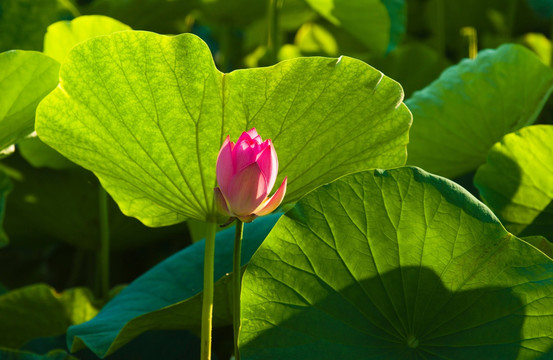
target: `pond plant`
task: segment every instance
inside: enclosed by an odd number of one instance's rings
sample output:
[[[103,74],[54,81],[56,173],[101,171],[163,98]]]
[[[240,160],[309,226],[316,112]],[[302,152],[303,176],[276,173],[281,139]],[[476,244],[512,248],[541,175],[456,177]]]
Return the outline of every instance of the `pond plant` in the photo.
[[[192,0],[74,0],[2,0],[0,12],[0,359],[475,359],[547,359],[553,356],[553,109],[549,96],[553,90],[552,50],[553,2],[547,0],[471,1],[415,0]]]

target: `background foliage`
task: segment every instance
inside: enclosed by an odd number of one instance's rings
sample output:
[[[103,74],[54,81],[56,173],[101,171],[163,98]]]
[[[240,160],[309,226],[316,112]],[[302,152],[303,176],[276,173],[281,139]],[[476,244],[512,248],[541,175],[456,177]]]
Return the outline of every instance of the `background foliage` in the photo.
[[[263,359],[299,356],[306,359],[391,357],[398,358],[535,358],[551,356],[551,282],[553,171],[551,36],[553,9],[551,0],[446,1],[442,0],[123,0],[3,0],[0,4],[0,258],[0,358],[34,359],[159,358],[170,359],[197,358],[204,220],[213,217],[212,192],[216,154],[226,133],[233,138],[254,125],[265,138],[273,138],[280,162],[279,180],[288,175],[290,188],[281,211],[246,226],[244,249],[243,331],[240,341],[245,359]],[[231,353],[229,288],[232,229],[217,234],[214,357],[225,360]],[[102,291],[102,193],[108,190],[110,291]]]

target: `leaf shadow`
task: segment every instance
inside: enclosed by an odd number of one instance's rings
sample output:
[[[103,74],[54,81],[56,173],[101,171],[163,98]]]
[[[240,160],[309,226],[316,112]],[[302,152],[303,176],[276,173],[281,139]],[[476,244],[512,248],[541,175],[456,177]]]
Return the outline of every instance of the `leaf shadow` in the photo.
[[[316,301],[299,306],[300,297],[292,303],[284,303],[285,294],[273,294],[259,306],[272,313],[265,314],[260,312],[252,319],[253,325],[247,325],[245,330],[265,328],[268,321],[275,325],[266,330],[260,331],[254,336],[248,334],[248,342],[241,341],[241,352],[244,359],[424,359],[432,358],[463,359],[516,359],[519,355],[522,328],[524,323],[524,301],[509,288],[495,287],[484,287],[462,291],[452,291],[444,283],[437,273],[426,267],[407,266],[389,271],[379,276],[353,282],[347,287],[336,291],[317,277],[318,284],[309,285],[309,289],[317,288],[317,293],[309,292],[309,298],[316,297]],[[308,290],[296,289],[298,296]],[[281,321],[275,319],[286,318]]]

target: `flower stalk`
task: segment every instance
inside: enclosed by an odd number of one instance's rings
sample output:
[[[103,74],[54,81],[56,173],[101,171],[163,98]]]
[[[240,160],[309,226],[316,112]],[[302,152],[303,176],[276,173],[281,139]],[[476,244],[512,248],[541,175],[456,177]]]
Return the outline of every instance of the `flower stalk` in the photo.
[[[98,195],[100,236],[100,247],[98,255],[98,266],[100,274],[100,291],[102,299],[106,302],[109,292],[110,265],[109,267],[110,253],[110,241],[109,224],[108,201],[108,197],[107,193],[99,183]]]
[[[208,223],[207,231],[205,241],[204,264],[203,298],[201,322],[201,360],[211,360],[212,329],[213,305],[214,281],[214,265],[215,243],[215,237],[217,224],[213,218]]]
[[[240,311],[241,279],[241,246],[243,235],[243,230],[244,226],[243,222],[236,218],[236,224],[234,245],[233,266],[233,325],[234,347],[235,360],[240,360],[240,356],[238,344],[241,323],[240,320]]]

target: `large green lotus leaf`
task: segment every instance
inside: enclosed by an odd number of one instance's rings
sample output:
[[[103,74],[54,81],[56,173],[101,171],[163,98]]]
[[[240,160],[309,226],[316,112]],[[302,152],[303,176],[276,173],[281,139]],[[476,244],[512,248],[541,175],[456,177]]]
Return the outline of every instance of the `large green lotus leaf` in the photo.
[[[81,16],[69,21],[59,21],[49,26],[44,37],[44,53],[62,63],[72,47],[81,42],[96,36],[106,35],[118,31],[131,30],[130,27],[114,19],[104,16]],[[74,164],[46,145],[36,137],[32,137],[20,142],[18,145],[21,155],[35,167],[48,167],[56,169],[60,169],[69,168],[75,166]]]
[[[453,359],[531,359],[543,354],[553,346],[553,262],[546,255],[507,232],[492,212],[461,187],[450,181],[415,168],[399,168],[387,171],[379,170],[363,172],[344,177],[307,195],[279,221],[250,261],[243,277],[241,351],[244,359]]]
[[[70,325],[81,323],[90,319],[96,315],[97,310],[92,303],[92,296],[89,290],[84,288],[76,288],[67,290],[62,293],[58,293],[48,285],[42,284],[35,284],[0,295],[0,339],[0,346],[17,348],[30,340],[38,337],[53,336],[65,333]]]
[[[410,132],[409,155],[408,164],[419,166],[433,173],[451,178],[459,176],[474,170],[485,161],[488,150],[506,134],[534,122],[553,89],[553,70],[546,66],[530,51],[520,45],[506,44],[495,50],[485,50],[479,53],[476,59],[466,59],[444,71],[438,79],[424,89],[415,94],[405,102],[413,114],[414,124]]]
[[[34,50],[42,50],[42,40],[48,26],[49,25],[59,20],[72,18],[77,12],[69,0],[2,0],[0,3],[0,52],[13,49]]]
[[[6,202],[8,193],[12,190],[12,184],[8,177],[4,172],[0,171],[0,248],[4,246],[8,243],[8,237],[4,231],[3,227],[3,223],[6,209]]]
[[[74,352],[86,346],[98,356],[103,357],[110,354],[142,333],[149,330],[180,329],[188,329],[199,332],[202,301],[203,275],[203,258],[205,242],[203,240],[193,244],[157,265],[130,284],[108,303],[102,309],[95,318],[85,323],[68,328],[68,347]],[[232,324],[231,295],[232,262],[234,227],[218,232],[216,238],[214,279],[218,281],[215,283],[214,327]],[[246,264],[282,214],[272,214],[245,225],[242,249],[242,264]]]
[[[0,53],[0,87],[2,91],[0,98],[0,150],[4,149],[19,141],[32,132],[34,128],[35,111],[38,104],[47,94],[55,88],[58,83],[58,77],[59,65],[57,61],[41,53],[32,51],[15,50]]]
[[[278,182],[288,175],[289,181],[285,202],[293,202],[312,189],[348,173],[372,167],[391,167],[403,165],[411,115],[402,102],[403,93],[399,84],[362,62],[354,59],[304,58],[289,60],[268,68],[250,69],[223,74],[216,69],[207,46],[196,36],[187,34],[171,37],[145,32],[126,31],[91,39],[74,47],[60,71],[60,86],[42,101],[37,111],[36,130],[42,140],[71,160],[95,173],[125,214],[136,217],[151,227],[177,223],[188,217],[204,220],[214,215],[213,197],[216,157],[226,133],[235,141],[243,130],[256,127],[263,138],[273,139],[280,163]]]
[[[515,234],[523,236],[540,235],[553,239],[553,125],[537,125],[524,128],[514,133],[508,134],[490,149],[486,163],[479,168],[475,175],[474,182],[484,202],[496,213],[508,230]]]
[[[129,26],[109,17],[96,15],[97,16],[81,16],[69,21],[59,21],[49,26],[44,37],[44,53],[62,63],[72,47],[81,42],[93,37],[110,34],[118,31],[131,30]]]
[[[386,7],[381,0],[305,0],[309,5],[322,16],[331,23],[344,29],[366,46],[377,54],[382,54],[387,50],[390,43],[391,26],[391,18]],[[388,1],[393,9],[392,0]]]

